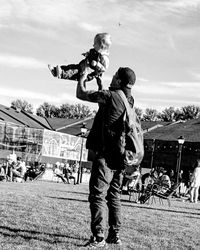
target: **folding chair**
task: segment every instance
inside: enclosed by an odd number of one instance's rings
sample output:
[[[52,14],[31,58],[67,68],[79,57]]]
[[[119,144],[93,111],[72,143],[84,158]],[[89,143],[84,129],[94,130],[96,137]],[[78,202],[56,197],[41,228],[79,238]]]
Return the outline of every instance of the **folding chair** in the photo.
[[[135,175],[137,176],[133,176],[131,179],[127,179],[125,176],[123,182],[121,189],[121,193],[124,194],[130,195],[129,196],[129,201],[131,201],[133,197],[134,199],[134,201],[137,202],[140,196],[140,185],[139,183],[140,177],[139,175]]]
[[[140,196],[138,201],[142,204],[149,203],[150,199],[152,196],[152,194],[153,184],[148,184],[145,189]]]
[[[140,176],[135,176],[137,177],[134,177],[130,183],[129,182],[128,189],[129,201],[133,200],[132,199],[133,196],[135,202],[138,202],[140,195],[140,191],[141,191],[139,183]]]
[[[180,185],[180,183],[176,183],[178,184],[174,184],[171,188],[167,188],[163,186],[156,184],[154,184],[152,185],[151,194],[149,198],[153,197],[152,198],[152,202],[150,203],[156,202],[155,196],[156,197],[159,199],[160,204],[164,205],[163,200],[167,200],[169,206],[171,206],[170,200],[174,193],[176,192]]]

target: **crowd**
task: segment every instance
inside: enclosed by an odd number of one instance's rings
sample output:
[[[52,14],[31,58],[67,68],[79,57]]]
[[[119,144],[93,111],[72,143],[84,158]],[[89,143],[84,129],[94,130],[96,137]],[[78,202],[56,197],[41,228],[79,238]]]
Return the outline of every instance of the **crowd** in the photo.
[[[163,193],[175,185],[178,180],[179,186],[174,195],[176,197],[180,197],[182,196],[189,197],[190,202],[197,203],[199,198],[200,176],[200,159],[197,159],[193,167],[193,171],[185,173],[181,170],[177,179],[173,169],[166,170],[164,167],[155,167],[149,172],[142,175],[140,166],[136,166],[133,168],[130,167],[126,169],[123,176],[123,180],[121,189],[124,194],[128,193],[129,190],[134,190],[143,193],[147,185],[155,183],[162,187],[162,191]],[[11,181],[21,182],[29,180],[33,180],[42,173],[45,169],[45,164],[39,164],[38,162],[30,163],[27,166],[20,156],[15,159],[9,156],[6,162],[0,164],[0,181]],[[75,186],[77,183],[77,178],[79,166],[79,162],[65,160],[65,162],[56,162],[53,167],[53,171],[55,176],[57,177],[63,182],[67,184],[73,183]]]
[[[77,181],[77,175],[79,167],[79,166],[78,162],[72,163],[70,163],[66,160],[64,163],[56,162],[55,166],[53,171],[54,171],[55,176],[56,176],[61,179],[64,183],[69,184],[70,184],[72,180],[74,185],[76,185]]]
[[[173,196],[179,198],[186,197],[190,202],[197,203],[200,196],[199,192],[200,180],[200,159],[198,159],[194,165],[193,169],[194,170],[190,172],[185,170],[185,174],[181,169],[178,178],[173,169],[168,170],[163,167],[158,167],[152,168],[150,172],[142,174],[139,166],[132,168],[127,168],[124,175],[122,186],[122,194],[128,194],[132,191],[140,192],[140,195],[145,193],[145,191],[154,186],[158,189],[160,193],[164,194],[170,190],[173,191],[174,189]]]
[[[45,170],[48,164],[41,163],[37,162],[26,162],[21,158],[23,157],[18,156],[15,154],[10,154],[7,158],[7,159],[1,162],[0,165],[0,181],[17,182],[25,182],[28,180],[32,181],[36,179],[41,175],[45,173]],[[67,184],[73,183],[75,186],[77,183],[78,174],[79,166],[79,162],[77,161],[66,160],[63,162],[57,162],[51,166],[53,175],[59,179],[63,182]],[[80,176],[81,178],[83,171],[84,173],[85,168],[84,168],[82,169],[81,170]]]
[[[38,162],[30,163],[27,165],[23,159],[19,156],[12,154],[7,157],[6,161],[0,164],[0,181],[19,182],[23,182],[28,180],[26,179],[33,180],[45,170],[45,164],[39,164]]]

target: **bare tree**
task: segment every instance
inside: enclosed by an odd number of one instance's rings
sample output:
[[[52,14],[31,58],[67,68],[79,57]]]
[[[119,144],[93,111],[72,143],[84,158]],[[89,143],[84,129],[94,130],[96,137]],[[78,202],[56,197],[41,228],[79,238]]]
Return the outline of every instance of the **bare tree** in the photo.
[[[93,114],[93,111],[90,110],[88,106],[83,105],[79,104],[73,105],[67,104],[63,104],[59,107],[57,107],[46,102],[45,102],[36,110],[36,114],[43,117],[50,118],[54,117],[58,118],[62,118],[77,119],[89,117]]]
[[[139,118],[140,120],[142,117],[142,109],[141,109],[137,107],[135,107],[135,111],[137,115]]]
[[[176,113],[175,108],[173,107],[168,107],[170,108],[166,108],[160,113],[158,114],[160,115],[158,115],[161,120],[166,122],[175,121]]]
[[[196,119],[197,118],[200,116],[200,108],[199,106],[191,105],[187,105],[189,106],[185,106],[181,108],[181,110],[183,117],[184,120]]]
[[[144,111],[146,112],[143,114],[143,120],[146,121],[157,121],[158,119],[158,111],[155,109],[148,108]]]
[[[46,102],[43,103],[43,104],[39,106],[40,107],[36,110],[36,114],[39,116],[46,117],[46,118],[59,117],[59,115],[60,109],[54,105],[50,104]]]
[[[33,105],[29,103],[25,100],[17,99],[18,100],[13,100],[11,103],[11,107],[17,110],[21,110],[31,114],[33,114]]]

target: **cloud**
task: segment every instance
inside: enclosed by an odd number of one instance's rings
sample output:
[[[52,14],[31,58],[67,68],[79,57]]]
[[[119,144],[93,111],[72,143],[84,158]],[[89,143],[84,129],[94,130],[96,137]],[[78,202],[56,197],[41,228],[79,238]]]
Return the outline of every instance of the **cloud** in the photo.
[[[12,55],[4,54],[0,54],[0,65],[16,68],[32,68],[36,69],[40,68],[44,68],[46,67],[45,63],[42,62],[34,58],[28,57],[24,57]]]
[[[79,23],[79,26],[85,30],[87,31],[94,32],[100,32],[102,30],[102,26],[98,25],[95,25],[88,23],[81,22],[83,23]]]
[[[200,84],[196,82],[153,82],[149,81],[149,82],[138,85],[136,84],[133,90],[133,95],[135,98],[136,106],[144,109],[148,107],[154,108],[160,110],[170,106],[181,107],[189,105],[195,105],[200,106],[200,103],[198,94],[196,94],[200,92]]]
[[[149,82],[149,80],[144,78],[139,78],[141,77],[137,78],[137,83],[138,81],[141,82]]]
[[[51,34],[50,32],[54,27],[54,31],[56,34],[59,30],[63,37],[63,30],[70,25],[77,26],[84,30],[92,32],[97,32],[106,28],[107,31],[110,31],[115,39],[115,43],[127,46],[142,46],[145,44],[151,44],[151,46],[156,46],[167,43],[166,38],[166,33],[171,33],[176,32],[179,28],[177,25],[177,19],[181,24],[183,16],[187,15],[187,11],[191,11],[195,10],[199,3],[199,0],[187,1],[189,0],[179,0],[167,1],[163,0],[159,1],[152,0],[144,1],[113,1],[101,0],[103,1],[94,0],[93,2],[85,0],[74,1],[58,0],[60,1],[44,0],[33,0],[20,1],[12,0],[10,1],[4,0],[0,11],[1,24],[0,28],[6,25],[13,29],[22,29],[22,31],[37,32],[38,29]],[[175,42],[169,37],[169,45],[173,48],[175,48]],[[169,20],[172,20],[169,26]],[[176,15],[178,11],[180,15]],[[122,25],[119,27],[119,22]]]
[[[173,1],[167,1],[166,4],[167,5],[172,8],[181,9],[196,8],[200,5],[200,1],[198,0],[194,0],[190,1],[186,0],[175,0]]]
[[[195,80],[200,81],[200,72],[198,72],[190,71],[189,73]],[[198,83],[199,84],[200,86],[200,83]]]
[[[51,93],[46,94],[39,92],[35,92],[22,89],[6,88],[0,87],[0,96],[4,97],[8,97],[14,99],[23,99],[31,102],[32,101],[42,104],[44,102],[48,102],[54,104],[60,104],[68,102],[68,101],[72,103],[77,102],[78,102],[77,98],[74,95],[66,94],[67,93],[63,94],[63,93],[55,95],[54,93],[50,94]]]

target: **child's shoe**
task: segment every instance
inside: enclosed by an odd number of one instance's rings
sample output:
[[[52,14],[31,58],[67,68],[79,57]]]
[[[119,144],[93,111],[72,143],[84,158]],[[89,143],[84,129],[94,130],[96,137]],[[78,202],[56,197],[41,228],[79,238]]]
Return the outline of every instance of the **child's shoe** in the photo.
[[[49,64],[48,63],[48,67],[50,71],[54,77],[57,77],[57,69],[56,68],[58,67],[54,67]]]

